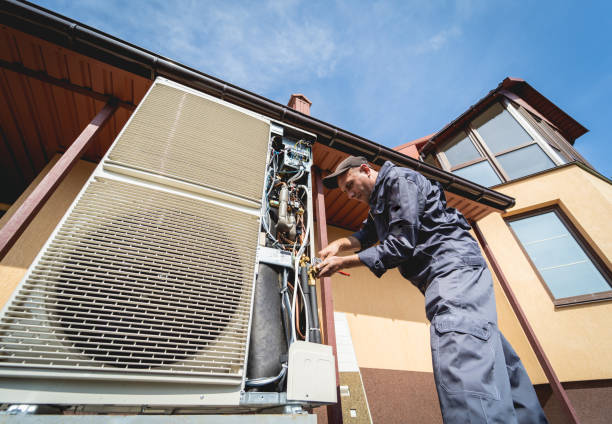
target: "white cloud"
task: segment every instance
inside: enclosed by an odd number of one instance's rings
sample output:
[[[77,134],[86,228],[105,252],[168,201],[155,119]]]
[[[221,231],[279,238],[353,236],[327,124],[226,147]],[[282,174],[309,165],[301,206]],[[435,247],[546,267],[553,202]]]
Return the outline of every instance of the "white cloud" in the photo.
[[[275,1],[271,1],[260,7],[228,3],[177,2],[165,8],[164,13],[152,14],[145,19],[153,19],[159,28],[154,35],[156,43],[164,45],[166,55],[199,69],[251,90],[265,91],[287,75],[298,80],[313,76],[324,77],[333,72],[339,54],[333,30],[323,22],[301,18],[299,5]]]
[[[461,28],[454,26],[454,27],[440,31],[429,38],[420,44],[416,46],[415,51],[418,54],[429,53],[437,51],[461,36],[462,32]]]

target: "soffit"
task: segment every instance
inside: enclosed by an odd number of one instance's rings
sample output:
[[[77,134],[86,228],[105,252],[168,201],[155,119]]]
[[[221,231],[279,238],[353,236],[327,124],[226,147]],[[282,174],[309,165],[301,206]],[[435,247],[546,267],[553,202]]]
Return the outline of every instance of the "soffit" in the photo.
[[[139,103],[153,81],[12,28],[2,25],[0,29],[0,89],[5,102],[0,111],[1,138],[0,143],[0,177],[11,184],[3,184],[0,190],[0,203],[12,203],[25,189],[55,154],[64,152],[90,121],[104,106],[104,98],[116,98],[122,102],[108,124],[85,153],[83,159],[97,163],[104,155],[131,114],[133,107]],[[330,224],[349,229],[358,229],[368,212],[367,205],[349,199],[339,190],[326,190],[327,219]],[[476,219],[497,210],[458,195],[446,192],[449,206],[457,207],[470,219]],[[347,154],[317,142],[314,148],[315,165],[325,173],[330,172]],[[70,87],[58,85],[58,81]]]
[[[351,230],[357,230],[366,218],[369,210],[369,206],[356,200],[352,200],[339,189],[331,189],[324,188],[326,214],[327,224]],[[458,195],[445,191],[448,206],[455,208],[464,214],[465,217],[469,220],[477,221],[492,212],[499,212],[498,210]],[[333,171],[339,162],[349,155],[319,143],[316,143],[313,148],[314,160],[314,164],[322,170],[323,176],[327,175]],[[374,165],[373,167],[378,170],[379,166]]]
[[[83,159],[98,163],[131,114],[131,105],[137,105],[152,82],[146,79],[9,27],[2,25],[0,29],[0,93],[4,103],[0,108],[0,175],[3,182],[0,189],[0,203],[12,203],[31,182],[55,154],[64,152],[91,120],[105,105],[104,99],[112,97],[120,100],[122,105],[85,153]],[[85,89],[79,92],[75,88]]]

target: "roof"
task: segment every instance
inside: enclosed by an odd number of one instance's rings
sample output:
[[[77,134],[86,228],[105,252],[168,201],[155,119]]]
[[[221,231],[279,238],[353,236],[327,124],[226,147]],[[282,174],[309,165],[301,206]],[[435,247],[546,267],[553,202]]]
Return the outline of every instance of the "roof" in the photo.
[[[507,77],[494,89],[476,103],[468,108],[465,112],[437,132],[404,144],[395,148],[400,151],[407,146],[415,144],[421,153],[428,153],[433,146],[451,137],[459,130],[465,127],[465,125],[499,98],[506,97],[513,101],[518,101],[530,111],[548,122],[560,132],[572,145],[576,139],[585,134],[588,130],[525,81],[518,78]]]
[[[32,4],[3,0],[0,5],[0,88],[9,105],[0,111],[0,124],[3,128],[0,177],[14,184],[3,184],[0,190],[0,202],[11,203],[23,191],[55,153],[64,151],[104,104],[111,99],[118,99],[120,107],[111,121],[84,156],[85,160],[99,161],[115,138],[156,76],[162,76],[238,105],[316,134],[315,163],[324,174],[350,153],[366,156],[376,167],[388,160],[400,165],[410,167],[443,184],[448,194],[473,203],[476,209],[465,211],[468,217],[475,218],[494,211],[501,211],[513,205],[515,199],[424,163],[367,139],[263,97],[103,33],[95,29]],[[331,216],[328,222],[347,228],[356,228],[367,213],[341,196],[333,194],[325,200],[331,210],[336,207],[335,201],[352,207],[350,216]]]

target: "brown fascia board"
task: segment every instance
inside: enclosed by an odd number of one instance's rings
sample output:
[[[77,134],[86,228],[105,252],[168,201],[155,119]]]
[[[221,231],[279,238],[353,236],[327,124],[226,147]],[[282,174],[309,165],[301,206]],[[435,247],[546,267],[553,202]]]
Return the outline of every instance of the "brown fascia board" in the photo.
[[[492,90],[457,118],[449,123],[439,131],[429,138],[428,142],[421,144],[420,152],[425,155],[437,144],[453,136],[481,112],[501,97],[509,97],[503,93],[509,92],[524,100],[535,113],[555,126],[569,142],[573,144],[575,139],[589,131],[522,79],[510,77],[506,77],[496,88]]]
[[[417,170],[427,177],[440,182],[446,190],[502,211],[513,206],[515,202],[513,198],[409,157],[379,144],[273,101],[131,44],[31,3],[12,0],[0,0],[0,23],[41,38],[116,67],[153,80],[158,76],[164,77],[267,116],[280,122],[284,122],[316,134],[319,142],[345,153],[364,156],[373,163],[380,165],[386,160]]]
[[[509,90],[517,95],[540,113],[555,126],[568,141],[573,144],[576,139],[585,134],[588,130],[534,88],[528,83],[521,80],[522,83],[514,84]],[[509,79],[508,77],[504,82]]]

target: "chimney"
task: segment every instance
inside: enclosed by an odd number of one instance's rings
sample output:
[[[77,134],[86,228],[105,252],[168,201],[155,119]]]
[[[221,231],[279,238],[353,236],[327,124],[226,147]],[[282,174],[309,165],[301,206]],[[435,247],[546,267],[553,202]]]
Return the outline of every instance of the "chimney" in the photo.
[[[310,107],[312,104],[312,102],[308,100],[306,96],[302,94],[292,94],[287,105],[291,108],[306,115],[310,115]]]

